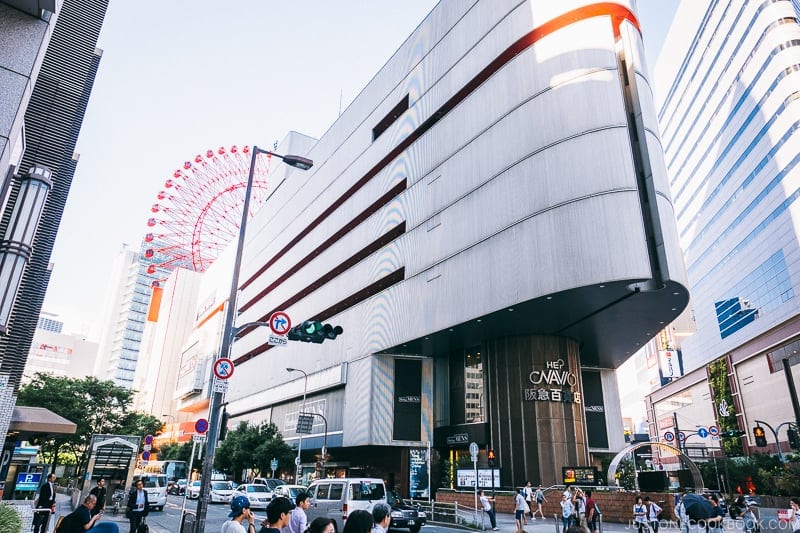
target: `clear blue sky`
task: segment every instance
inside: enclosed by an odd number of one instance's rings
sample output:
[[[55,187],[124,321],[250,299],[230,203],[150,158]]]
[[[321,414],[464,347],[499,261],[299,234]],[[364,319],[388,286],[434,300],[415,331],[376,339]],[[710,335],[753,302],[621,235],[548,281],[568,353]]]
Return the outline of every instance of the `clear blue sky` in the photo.
[[[111,266],[124,242],[136,249],[147,230],[145,223],[165,180],[186,160],[212,147],[253,144],[268,146],[293,130],[319,138],[338,116],[341,100],[345,108],[434,6],[435,0],[336,1],[284,0],[187,1],[112,0],[98,45],[104,52],[77,148],[80,159],[52,257],[54,268],[43,310],[58,314],[68,332],[81,332],[96,341]],[[652,68],[678,0],[637,0],[649,64]]]

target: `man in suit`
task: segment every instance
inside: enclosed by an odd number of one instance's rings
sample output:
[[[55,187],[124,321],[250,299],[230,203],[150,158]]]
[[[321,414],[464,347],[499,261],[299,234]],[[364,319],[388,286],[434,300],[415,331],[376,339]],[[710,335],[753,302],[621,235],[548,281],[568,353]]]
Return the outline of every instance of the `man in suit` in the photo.
[[[33,533],[46,533],[48,523],[50,516],[55,510],[56,495],[55,490],[55,481],[56,477],[54,473],[50,473],[47,477],[46,482],[41,485],[35,507],[41,511],[35,511],[33,522]]]
[[[126,510],[126,516],[130,522],[130,532],[135,533],[143,519],[149,513],[148,504],[149,504],[147,491],[144,488],[143,480],[139,479],[134,482],[134,488],[129,492]]]

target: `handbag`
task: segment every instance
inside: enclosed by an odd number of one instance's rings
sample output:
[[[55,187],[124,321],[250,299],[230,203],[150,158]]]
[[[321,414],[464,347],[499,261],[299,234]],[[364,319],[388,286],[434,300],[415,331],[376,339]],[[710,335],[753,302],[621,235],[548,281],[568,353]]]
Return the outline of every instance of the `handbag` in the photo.
[[[142,519],[139,525],[138,525],[136,533],[149,533],[149,527],[146,522],[146,520],[143,516]]]

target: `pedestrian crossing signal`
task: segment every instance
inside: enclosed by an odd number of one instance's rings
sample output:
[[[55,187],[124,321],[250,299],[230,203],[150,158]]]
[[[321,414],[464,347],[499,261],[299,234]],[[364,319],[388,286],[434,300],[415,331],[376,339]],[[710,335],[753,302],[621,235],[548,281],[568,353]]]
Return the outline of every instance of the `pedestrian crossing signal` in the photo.
[[[753,427],[753,434],[755,439],[755,443],[757,447],[766,447],[767,445],[766,435],[763,427],[759,426]]]

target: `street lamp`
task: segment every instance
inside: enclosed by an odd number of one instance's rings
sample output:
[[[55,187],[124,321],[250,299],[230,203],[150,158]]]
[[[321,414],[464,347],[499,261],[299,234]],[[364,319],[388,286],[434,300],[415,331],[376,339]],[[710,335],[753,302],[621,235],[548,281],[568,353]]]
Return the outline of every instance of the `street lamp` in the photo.
[[[306,398],[307,388],[308,374],[301,369],[287,367],[286,372],[299,372],[303,374],[304,378],[304,388],[301,406],[298,416],[298,425],[299,427],[300,416],[304,411]],[[301,465],[302,433],[298,433],[299,438],[296,462],[296,484],[300,485],[301,471]]]
[[[257,156],[262,153],[277,157],[290,166],[303,170],[307,170],[313,166],[313,161],[304,157],[293,155],[281,155],[253,146],[239,229],[235,260],[233,266],[229,296],[227,300],[223,331],[220,339],[219,350],[214,362],[218,359],[227,357],[230,353],[234,339],[234,323],[236,315],[236,304],[245,235]],[[196,510],[197,518],[196,533],[204,533],[208,503],[207,501],[213,469],[214,456],[218,441],[222,399],[223,393],[219,391],[212,391],[209,412],[209,427],[207,432],[206,453],[201,482],[201,488]],[[265,205],[283,182],[279,182],[264,202]]]
[[[160,415],[163,417],[167,417],[172,420],[172,426],[170,430],[170,444],[174,443],[173,442],[173,438],[175,433],[175,427],[174,427],[176,420],[174,416],[170,414],[164,414]]]

